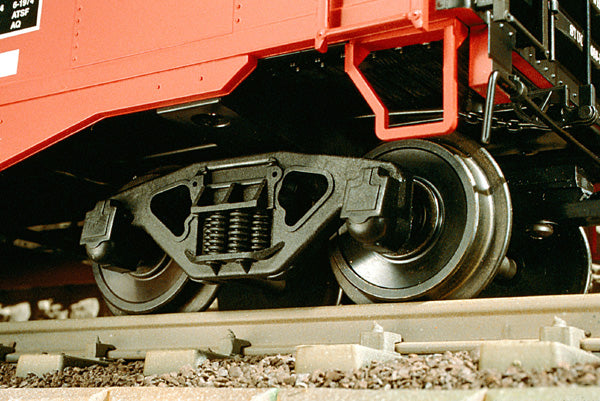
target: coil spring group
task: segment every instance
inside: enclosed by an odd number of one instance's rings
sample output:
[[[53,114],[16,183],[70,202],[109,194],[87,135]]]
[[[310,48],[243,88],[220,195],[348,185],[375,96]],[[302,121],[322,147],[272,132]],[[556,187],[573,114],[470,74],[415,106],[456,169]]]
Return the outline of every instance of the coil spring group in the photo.
[[[270,230],[271,226],[270,217],[268,211],[260,209],[250,210],[244,210],[239,209],[228,212],[214,212],[205,219],[203,227],[203,237],[202,250],[203,254],[210,254],[233,253],[252,251],[258,251],[268,248],[270,244]]]

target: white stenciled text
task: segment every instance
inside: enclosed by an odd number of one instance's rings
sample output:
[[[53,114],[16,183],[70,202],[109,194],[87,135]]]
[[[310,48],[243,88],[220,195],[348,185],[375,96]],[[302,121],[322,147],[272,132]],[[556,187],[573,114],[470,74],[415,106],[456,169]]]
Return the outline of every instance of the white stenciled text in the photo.
[[[24,17],[28,15],[30,10],[29,7],[27,8],[13,11],[11,19],[18,19]]]
[[[35,4],[35,0],[18,0],[13,2],[13,9],[16,9],[25,7],[29,5]]]
[[[576,28],[573,24],[570,24],[569,29],[569,35],[581,46],[583,46],[583,41],[584,37],[583,33]]]

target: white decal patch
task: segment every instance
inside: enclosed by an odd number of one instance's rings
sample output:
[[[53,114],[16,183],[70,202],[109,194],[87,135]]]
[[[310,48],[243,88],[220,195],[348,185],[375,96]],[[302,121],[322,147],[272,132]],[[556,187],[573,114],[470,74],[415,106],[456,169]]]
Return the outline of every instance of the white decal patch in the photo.
[[[0,77],[5,77],[17,74],[19,55],[19,49],[1,53],[0,54]]]

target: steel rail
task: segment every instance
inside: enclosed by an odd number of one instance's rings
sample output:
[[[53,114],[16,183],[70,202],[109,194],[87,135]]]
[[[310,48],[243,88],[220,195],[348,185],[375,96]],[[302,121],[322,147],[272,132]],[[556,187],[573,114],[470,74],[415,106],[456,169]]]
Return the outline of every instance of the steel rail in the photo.
[[[143,359],[147,350],[166,349],[204,349],[217,346],[231,331],[240,339],[248,340],[252,345],[244,350],[246,354],[292,353],[296,345],[307,344],[358,343],[361,332],[371,330],[375,321],[387,331],[401,334],[405,342],[498,340],[503,339],[538,339],[540,327],[552,325],[556,316],[571,325],[588,331],[591,336],[600,337],[600,294],[555,296],[416,302],[396,304],[378,304],[268,310],[213,312],[143,316],[129,316],[74,320],[38,321],[0,324],[0,343],[5,345],[15,342],[16,348],[12,358],[22,354],[46,352],[51,353],[64,353],[75,356],[89,356],[89,347],[99,339],[102,343],[111,344],[117,348],[107,354],[109,358]]]

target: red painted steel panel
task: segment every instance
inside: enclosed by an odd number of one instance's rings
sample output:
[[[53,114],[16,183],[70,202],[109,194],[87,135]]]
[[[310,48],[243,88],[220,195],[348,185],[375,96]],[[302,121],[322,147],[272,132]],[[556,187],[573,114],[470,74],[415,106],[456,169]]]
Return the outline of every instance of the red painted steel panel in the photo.
[[[532,66],[525,59],[515,52],[513,52],[512,57],[513,66],[518,70],[524,74],[529,80],[537,86],[541,88],[550,88],[554,85],[550,82]]]
[[[3,98],[14,99],[18,92],[11,88],[6,88],[9,84],[17,82],[21,83],[36,79],[52,79],[58,74],[67,70],[70,66],[70,50],[72,43],[72,38],[75,8],[75,0],[52,1],[48,0],[42,4],[40,28],[36,31],[16,36],[0,39],[0,53],[10,50],[19,49],[20,53],[17,75],[0,78],[0,94]],[[0,104],[5,103],[0,100]]]
[[[17,162],[27,155],[32,154],[97,121],[104,117],[207,98],[220,96],[229,92],[255,68],[256,60],[248,56],[237,57],[141,76],[104,85],[98,85],[54,95],[43,96],[24,102],[15,103],[4,106],[0,109],[0,166],[8,166]],[[17,134],[5,135],[4,132]]]
[[[196,0],[192,2],[175,2],[168,0],[64,0],[58,1],[46,0],[42,6],[40,30],[0,40],[0,55],[19,50],[17,74],[0,78],[0,169],[5,168],[105,117],[149,109],[227,94],[252,71],[258,58],[308,49],[321,42],[323,51],[327,44],[366,39],[375,35],[402,35],[402,29],[421,30],[426,39],[429,19],[435,8],[434,0]],[[446,11],[443,18],[453,18]],[[464,9],[457,14],[466,14]]]
[[[239,0],[235,3],[234,26],[235,31],[244,31],[263,26],[276,26],[276,24],[291,18],[296,18],[304,16],[311,16],[314,18],[317,5],[317,0],[289,1],[278,0],[265,2],[264,0]],[[278,35],[281,33],[275,30],[272,33]],[[313,29],[316,31],[316,25]]]
[[[483,97],[487,97],[487,91],[488,81],[493,69],[493,63],[488,54],[488,34],[487,25],[481,24],[470,29],[469,42],[470,47],[469,70],[469,86],[476,91]],[[497,87],[494,103],[506,103],[510,101],[509,97],[501,88]]]
[[[169,0],[154,2],[150,8],[148,0],[114,0],[92,1],[78,0],[75,12],[75,22],[73,32],[73,65],[77,66],[105,61],[175,46],[232,33],[234,0],[197,0],[184,2]]]
[[[359,23],[367,18],[373,20],[384,18],[395,15],[406,14],[407,10],[414,9],[419,9],[423,10],[423,6],[422,2],[398,1],[394,3],[390,4],[383,0],[349,0],[345,1],[332,1],[331,10],[330,23],[332,27],[353,25]]]

